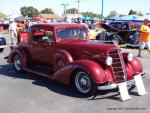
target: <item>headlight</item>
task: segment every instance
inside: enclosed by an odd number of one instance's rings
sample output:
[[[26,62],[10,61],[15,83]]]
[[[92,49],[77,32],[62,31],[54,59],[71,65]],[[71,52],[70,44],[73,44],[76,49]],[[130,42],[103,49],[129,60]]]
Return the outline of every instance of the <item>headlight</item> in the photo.
[[[129,61],[132,61],[134,56],[133,55],[132,53],[129,53],[127,57],[128,62]]]
[[[113,59],[112,61],[112,57],[107,57],[106,62],[106,63],[108,66],[112,65]]]

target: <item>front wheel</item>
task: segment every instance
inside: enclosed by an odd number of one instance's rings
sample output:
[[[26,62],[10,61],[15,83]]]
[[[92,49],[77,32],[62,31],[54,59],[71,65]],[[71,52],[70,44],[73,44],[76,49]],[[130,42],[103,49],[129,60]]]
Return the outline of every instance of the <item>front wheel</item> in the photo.
[[[94,83],[92,81],[89,74],[82,70],[78,70],[80,71],[75,72],[74,77],[74,86],[75,88],[78,92],[87,96],[90,96],[94,94],[97,90],[97,85]]]
[[[120,43],[120,36],[118,35],[114,35],[112,39],[113,44],[115,45],[119,45]]]
[[[22,72],[22,61],[20,55],[16,54],[15,54],[13,58],[13,66],[17,72]]]

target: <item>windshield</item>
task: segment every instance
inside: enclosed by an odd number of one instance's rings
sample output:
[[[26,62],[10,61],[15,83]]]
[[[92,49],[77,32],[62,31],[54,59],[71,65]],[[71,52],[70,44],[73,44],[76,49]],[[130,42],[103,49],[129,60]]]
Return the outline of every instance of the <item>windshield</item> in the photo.
[[[86,38],[86,30],[81,28],[63,28],[65,29],[58,30],[57,33],[58,38],[61,39],[74,38],[78,38],[76,39],[80,38],[81,39]]]

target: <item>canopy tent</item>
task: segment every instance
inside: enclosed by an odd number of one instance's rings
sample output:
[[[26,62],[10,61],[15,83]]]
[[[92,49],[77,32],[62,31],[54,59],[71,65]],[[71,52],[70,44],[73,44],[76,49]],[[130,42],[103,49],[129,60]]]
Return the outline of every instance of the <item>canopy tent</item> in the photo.
[[[139,16],[135,15],[127,15],[129,16],[119,17],[114,17],[107,20],[121,21],[143,21],[145,18],[150,20],[150,15]]]
[[[94,17],[92,18],[91,19],[91,20],[96,21],[100,21],[100,18]]]
[[[87,20],[91,20],[91,17],[90,17],[86,16],[88,17],[83,17],[82,20],[87,21]]]

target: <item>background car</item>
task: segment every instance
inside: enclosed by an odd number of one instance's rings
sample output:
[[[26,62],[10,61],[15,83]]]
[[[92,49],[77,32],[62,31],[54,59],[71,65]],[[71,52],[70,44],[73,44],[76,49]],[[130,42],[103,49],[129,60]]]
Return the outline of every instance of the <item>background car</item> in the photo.
[[[101,23],[100,26],[105,29],[102,33],[101,35],[101,33],[98,35],[96,39],[99,40],[109,40],[113,42],[113,43],[117,45],[120,44],[125,43],[134,44],[138,44],[139,40],[139,35],[138,30],[135,25],[128,22],[111,22],[113,23],[104,24],[106,23]]]
[[[4,37],[0,37],[0,48],[0,52],[3,52],[4,48],[2,47],[1,49],[1,45],[2,46],[6,45],[6,39]]]

